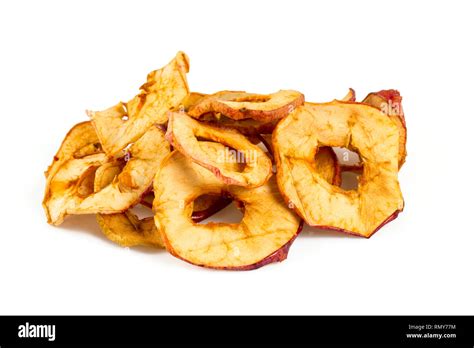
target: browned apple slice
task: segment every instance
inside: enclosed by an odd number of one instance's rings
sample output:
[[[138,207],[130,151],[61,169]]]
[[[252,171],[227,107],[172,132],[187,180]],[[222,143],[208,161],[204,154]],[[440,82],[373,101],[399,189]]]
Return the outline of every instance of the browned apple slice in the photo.
[[[269,122],[284,117],[295,108],[304,103],[304,95],[299,92],[290,90],[281,90],[275,93],[266,95],[248,93],[240,91],[223,91],[203,97],[194,105],[189,108],[188,114],[193,117],[199,118],[208,113],[219,113],[229,118],[236,120],[249,119],[249,118],[263,122]]]
[[[141,88],[141,92],[134,98],[125,104],[120,103],[106,110],[96,112],[88,111],[104,151],[111,156],[115,155],[131,143],[136,141],[154,124],[164,124],[167,120],[167,112],[171,109],[177,109],[189,92],[186,78],[186,74],[189,70],[188,57],[180,51],[170,63],[161,69],[152,72],[147,76],[147,81]]]
[[[244,136],[237,131],[232,129],[224,129],[200,123],[183,113],[170,113],[167,134],[167,138],[174,147],[200,165],[212,172],[217,177],[227,184],[249,187],[254,187],[262,185],[268,180],[271,175],[272,164],[270,159],[266,155],[258,146],[253,144]],[[211,156],[203,151],[202,144],[197,138],[201,138],[218,142],[227,145],[229,148],[224,147],[221,152],[216,153]],[[240,165],[230,170],[226,169],[226,162],[234,162]]]
[[[54,157],[52,162],[45,172],[45,176],[48,180],[59,168],[59,167],[67,161],[73,158],[81,158],[90,155],[102,152],[100,143],[95,131],[90,121],[78,123],[68,132],[59,149]]]
[[[94,173],[97,168],[108,161],[107,155],[101,153],[83,157],[78,159],[70,159],[63,164],[53,172],[51,172],[51,178],[47,181],[44,199],[43,200],[43,207],[47,217],[48,223],[58,225],[62,222],[67,211],[77,206],[84,198],[93,193],[93,183]]]
[[[258,268],[270,262],[280,261],[286,258],[289,247],[299,231],[300,219],[286,205],[280,195],[275,180],[271,179],[263,185],[256,188],[247,188],[231,185],[227,185],[201,166],[195,163],[178,151],[174,151],[164,162],[154,181],[155,198],[153,207],[155,212],[155,223],[160,228],[165,246],[173,255],[193,264],[211,268],[241,270]],[[225,193],[229,195],[243,206],[244,215],[241,223],[218,223],[196,224],[191,220],[194,199],[203,194],[223,195]],[[207,152],[215,153],[224,150],[225,146],[218,143],[203,142],[200,146]],[[227,162],[228,167],[235,166]]]
[[[399,134],[398,127],[377,108],[359,103],[334,101],[330,103],[318,104],[307,103],[293,112],[279,123],[273,134],[273,143],[277,167],[277,177],[280,190],[288,204],[294,205],[296,211],[309,225],[346,231],[360,236],[369,237],[383,225],[396,217],[403,208],[404,204],[398,181],[398,142]],[[363,161],[363,173],[360,180],[358,190],[345,191],[330,183],[318,173],[315,167],[315,153],[321,146],[345,147],[358,152]]]
[[[77,214],[100,213],[113,213],[122,212],[141,201],[142,196],[148,191],[152,183],[154,176],[162,161],[170,151],[169,146],[165,139],[165,133],[158,127],[152,126],[139,140],[130,147],[129,153],[125,156],[129,158],[121,173],[111,183],[92,195],[83,200],[71,213]]]
[[[399,168],[401,168],[405,161],[407,153],[406,149],[407,133],[406,123],[402,106],[402,98],[400,94],[397,90],[389,89],[391,90],[382,90],[378,92],[369,93],[362,102],[380,109],[383,113],[389,116],[392,121],[396,124],[399,130],[399,134],[400,138],[399,143]]]
[[[88,195],[78,195],[75,189],[70,190],[76,179],[77,168],[64,165],[47,184],[45,198],[43,203],[46,211],[49,223],[56,225],[61,224],[65,216],[70,214],[113,213],[123,212],[132,206],[138,203],[151,186],[154,176],[163,158],[170,152],[169,145],[162,130],[157,127],[152,126],[138,141],[131,146],[129,154],[126,155],[129,159],[120,174],[109,184],[99,191]],[[94,161],[90,168],[96,168],[109,160],[105,154],[98,154],[100,161]],[[83,158],[90,159],[91,155]]]

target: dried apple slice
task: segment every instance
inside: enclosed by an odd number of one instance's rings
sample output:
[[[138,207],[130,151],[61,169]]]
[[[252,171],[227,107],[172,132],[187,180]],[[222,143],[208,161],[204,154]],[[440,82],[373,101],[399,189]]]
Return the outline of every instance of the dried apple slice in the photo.
[[[55,156],[51,164],[45,172],[46,178],[51,177],[61,166],[63,164],[70,159],[75,158],[81,158],[90,155],[102,152],[100,143],[95,131],[90,121],[86,121],[75,125],[67,134]]]
[[[392,121],[396,124],[399,130],[400,139],[399,142],[399,168],[401,168],[405,161],[407,153],[406,149],[407,133],[406,123],[402,106],[402,98],[399,92],[396,90],[390,89],[392,90],[381,90],[381,91],[368,94],[362,102],[363,103],[373,106],[381,110],[385,114],[389,116]]]
[[[164,124],[167,120],[167,112],[171,109],[176,109],[189,92],[186,78],[186,74],[189,70],[188,57],[180,51],[170,63],[161,69],[152,72],[148,75],[146,83],[140,88],[141,92],[125,105],[121,103],[103,111],[96,112],[88,111],[103,148],[108,155],[112,156],[124,149],[127,145],[136,141],[154,124]]]
[[[275,93],[266,95],[248,93],[240,91],[223,91],[203,97],[194,105],[189,108],[188,114],[193,117],[198,118],[211,112],[221,114],[235,120],[248,119],[249,118],[263,122],[269,122],[284,117],[295,108],[304,103],[304,95],[299,92],[290,90],[281,90]]]
[[[263,185],[252,189],[231,185],[227,185],[201,166],[193,162],[178,151],[173,151],[163,163],[154,180],[155,201],[153,206],[155,213],[155,223],[160,228],[165,246],[173,255],[193,264],[210,268],[239,270],[254,269],[274,261],[281,261],[286,258],[289,247],[299,231],[300,220],[292,211],[288,209],[279,193],[275,180],[271,179]],[[195,224],[191,218],[194,199],[204,194],[223,195],[225,192],[243,205],[244,213],[241,223],[219,223]],[[206,151],[215,153],[224,150],[225,146],[218,143],[202,142],[201,147]]]
[[[58,225],[62,222],[67,211],[77,206],[86,197],[93,192],[93,178],[95,170],[101,165],[107,162],[109,158],[102,153],[83,157],[79,159],[70,159],[63,164],[53,172],[51,172],[51,176],[48,180],[46,186],[45,195],[43,201],[43,207],[47,217],[48,223]]]
[[[226,128],[232,128],[237,130],[243,134],[246,135],[271,134],[279,119],[277,119],[267,122],[258,121],[253,119],[247,119],[235,120],[217,112],[209,112],[200,116],[199,120],[214,126]],[[181,109],[187,112],[194,107],[205,98],[210,96],[202,93],[192,92],[184,100],[181,106]],[[235,92],[239,94],[243,92]]]
[[[183,113],[170,113],[167,134],[167,138],[174,147],[200,165],[208,169],[217,177],[227,184],[249,187],[254,187],[262,185],[268,180],[271,175],[272,164],[270,159],[266,155],[258,146],[253,144],[244,136],[237,131],[232,129],[223,129],[200,123]],[[226,147],[222,152],[209,156],[202,148],[202,142],[198,141],[197,137],[211,140],[222,143],[235,150],[230,150]],[[225,162],[235,162],[241,164],[243,168],[235,168],[231,170],[226,169]]]
[[[70,214],[113,213],[123,212],[132,206],[140,202],[142,195],[146,193],[152,183],[154,175],[162,160],[170,151],[168,142],[164,138],[164,131],[153,125],[138,141],[131,146],[129,154],[130,158],[119,175],[109,184],[99,191],[88,195],[78,195],[75,190],[61,190],[61,185],[67,187],[74,184],[75,176],[67,172],[74,170],[67,166],[62,168],[63,174],[59,170],[47,185],[44,203],[49,223],[56,225],[61,224],[65,216]],[[94,162],[95,168],[107,161],[107,156],[99,153],[100,162]],[[84,158],[89,159],[91,155]]]
[[[335,101],[330,103],[318,104],[307,103],[293,112],[279,123],[273,134],[273,143],[277,167],[277,179],[280,190],[288,203],[294,205],[296,211],[309,225],[340,230],[366,237],[369,237],[382,226],[395,218],[403,208],[404,204],[398,181],[398,142],[399,132],[397,126],[378,109],[365,104]],[[314,162],[315,154],[320,146],[345,147],[358,152],[363,162],[363,173],[360,180],[358,190],[345,191],[331,184],[316,171]]]
[[[169,154],[170,150],[169,145],[165,139],[165,132],[158,127],[152,126],[139,140],[130,147],[129,158],[122,172],[107,186],[85,199],[69,213],[79,214],[98,213],[103,213],[107,214],[121,212],[140,202],[142,197],[149,189],[152,183],[155,174],[162,160]]]

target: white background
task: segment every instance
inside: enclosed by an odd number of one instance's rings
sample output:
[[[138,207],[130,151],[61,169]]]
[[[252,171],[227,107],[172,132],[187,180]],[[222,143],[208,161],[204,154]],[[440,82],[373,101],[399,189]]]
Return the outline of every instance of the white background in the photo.
[[[474,252],[472,165],[474,29],[472,2],[372,1],[236,1],[75,1],[14,1],[0,4],[0,68],[1,152],[0,314],[474,314]],[[59,228],[48,226],[41,205],[44,183],[43,173],[67,131],[76,123],[87,119],[84,109],[99,110],[133,97],[149,72],[167,63],[181,49],[190,56],[189,84],[193,91],[208,92],[230,89],[267,93],[282,89],[302,90],[308,101],[328,101],[342,96],[353,86],[361,99],[369,92],[391,87],[402,91],[408,127],[408,159],[399,176],[407,207],[403,213],[369,240],[307,229],[295,242],[286,261],[249,272],[212,271],[189,265],[162,251],[125,250],[103,238],[92,216],[71,217]]]

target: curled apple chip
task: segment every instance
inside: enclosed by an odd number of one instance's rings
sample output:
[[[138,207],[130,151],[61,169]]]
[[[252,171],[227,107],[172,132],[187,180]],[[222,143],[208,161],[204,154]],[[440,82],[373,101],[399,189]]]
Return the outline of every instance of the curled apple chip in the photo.
[[[373,106],[381,110],[385,114],[389,116],[392,121],[396,124],[399,130],[399,155],[398,153],[399,168],[401,168],[405,161],[407,153],[406,149],[407,133],[406,123],[402,106],[402,98],[399,92],[396,90],[390,89],[392,90],[381,90],[381,91],[368,94],[362,102],[363,103]]]
[[[141,138],[130,147],[129,153],[125,155],[128,159],[127,163],[113,181],[99,191],[85,198],[79,205],[69,212],[71,214],[80,214],[101,213],[108,214],[122,212],[140,202],[143,195],[148,191],[152,184],[153,178],[162,160],[169,154],[170,150],[169,144],[165,139],[165,132],[158,127],[152,126]]]
[[[309,225],[340,230],[366,237],[369,237],[383,225],[394,219],[403,208],[404,204],[398,181],[398,142],[399,132],[397,126],[378,109],[365,104],[335,101],[330,103],[318,104],[307,104],[298,108],[279,123],[273,134],[273,143],[277,167],[277,179],[280,190],[286,201],[294,206],[296,211]],[[345,191],[330,183],[318,173],[315,167],[315,154],[321,146],[345,147],[358,152],[363,162],[363,172],[359,182],[358,190]]]
[[[141,91],[136,97],[124,104],[120,103],[106,110],[96,112],[88,111],[105,153],[112,156],[124,149],[127,145],[136,141],[154,124],[164,124],[167,120],[167,112],[171,109],[176,109],[189,92],[186,78],[186,74],[189,70],[188,57],[180,51],[170,63],[161,69],[148,73],[147,82],[141,87]]]
[[[272,164],[270,159],[266,155],[263,150],[256,145],[252,144],[247,138],[237,131],[232,129],[224,129],[200,123],[183,113],[175,113],[170,113],[167,134],[167,138],[174,147],[200,165],[212,172],[217,177],[227,184],[249,187],[254,187],[262,185],[268,180],[272,173]],[[207,139],[224,144],[230,148],[223,147],[219,152],[215,153],[211,156],[202,149],[202,142],[197,139],[200,138]],[[226,162],[234,162],[240,165],[229,170],[226,166]]]
[[[95,131],[90,121],[86,121],[75,125],[67,134],[55,156],[51,164],[46,171],[45,175],[48,180],[65,162],[73,158],[81,158],[90,155],[102,152],[100,143]]]
[[[107,162],[108,158],[105,154],[101,153],[83,157],[78,159],[73,158],[67,161],[54,171],[47,182],[43,203],[43,207],[47,217],[48,223],[59,225],[63,220],[67,212],[79,205],[84,198],[93,193],[94,175],[96,169],[101,165]]]
[[[104,153],[68,161],[52,178],[46,189],[44,204],[49,223],[56,225],[61,224],[65,216],[70,214],[113,213],[123,212],[132,206],[140,202],[142,195],[146,193],[152,183],[154,174],[162,160],[170,151],[169,145],[162,130],[153,125],[141,138],[130,147],[130,152],[125,156],[129,159],[118,176],[110,183],[97,192],[91,189],[88,195],[80,194],[73,189],[79,170],[76,166],[80,166],[81,170],[95,170],[101,165],[110,161]],[[98,158],[90,164],[86,161]],[[87,163],[90,168],[84,169]],[[79,160],[84,160],[82,164]]]
[[[263,185],[255,188],[248,188],[226,184],[217,178],[204,168],[177,151],[173,151],[163,163],[154,180],[155,199],[153,206],[155,213],[155,222],[162,232],[163,241],[167,250],[175,256],[193,264],[210,268],[239,270],[254,269],[275,261],[281,261],[286,258],[289,247],[299,231],[300,218],[287,208],[279,192],[274,178]],[[225,193],[240,203],[243,208],[243,217],[241,223],[219,223],[195,224],[191,218],[194,200],[204,194],[222,195]],[[223,150],[225,146],[218,143],[202,142],[201,147],[207,152],[215,153]],[[236,166],[228,162],[227,167]]]
[[[291,90],[280,90],[278,92],[266,95],[248,93],[240,91],[223,91],[203,97],[194,105],[189,108],[188,114],[193,117],[199,118],[208,113],[218,113],[235,120],[252,119],[264,122],[268,122],[285,117],[291,111],[304,103],[304,95],[299,92]]]

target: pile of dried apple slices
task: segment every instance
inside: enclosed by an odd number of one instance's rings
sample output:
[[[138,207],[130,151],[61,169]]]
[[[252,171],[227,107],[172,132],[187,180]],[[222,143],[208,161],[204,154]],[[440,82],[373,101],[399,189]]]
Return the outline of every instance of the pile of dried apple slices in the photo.
[[[121,102],[103,111],[86,111],[91,120],[76,124],[67,134],[46,172],[46,185],[43,204],[48,223],[59,226],[68,215],[95,214],[99,225],[106,237],[122,246],[131,247],[139,245],[166,249],[171,254],[192,264],[215,269],[248,270],[286,259],[290,247],[305,223],[309,225],[369,237],[403,210],[404,204],[398,180],[398,172],[406,157],[406,126],[400,95],[397,90],[385,90],[369,94],[362,102],[357,102],[352,88],[344,98],[326,103],[306,103],[303,93],[292,90],[281,90],[267,95],[235,91],[223,91],[212,94],[190,92],[186,76],[189,70],[189,58],[181,51],[166,66],[149,74],[138,95],[126,103]],[[201,223],[233,202],[243,214],[241,222],[229,223],[212,221]],[[343,147],[357,153],[361,161],[351,165],[340,164],[334,149]],[[353,172],[360,174],[358,188],[349,190],[341,188],[342,172]],[[140,219],[133,209],[139,205],[151,210],[151,216]]]

